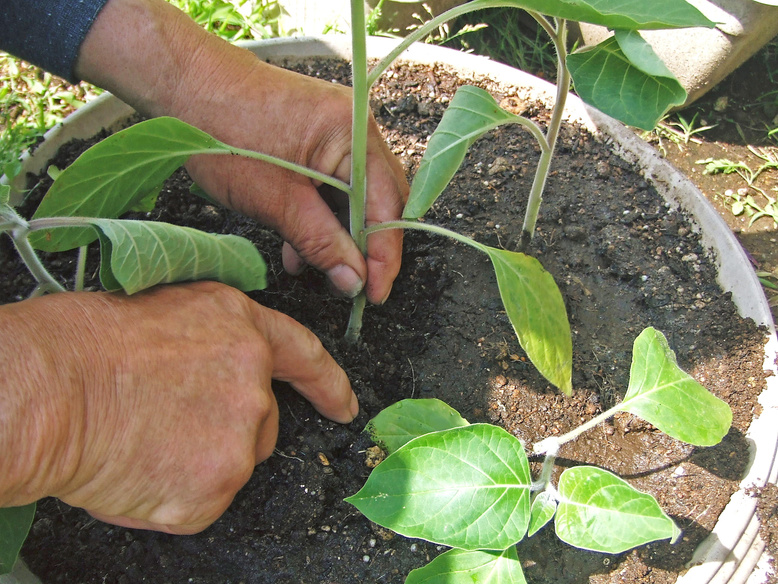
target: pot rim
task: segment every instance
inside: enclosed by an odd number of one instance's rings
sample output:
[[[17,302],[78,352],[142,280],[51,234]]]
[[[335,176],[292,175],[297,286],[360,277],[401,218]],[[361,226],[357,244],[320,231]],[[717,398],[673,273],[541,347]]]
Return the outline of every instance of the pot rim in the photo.
[[[720,516],[713,530],[696,550],[686,572],[678,576],[677,584],[739,584],[764,581],[768,559],[764,543],[758,534],[759,522],[756,516],[756,499],[746,492],[778,481],[778,465],[775,460],[778,449],[778,381],[776,363],[778,341],[770,308],[760,283],[744,251],[725,222],[691,181],[660,156],[655,149],[618,121],[584,104],[578,97],[570,94],[565,111],[566,119],[577,121],[594,133],[611,142],[617,154],[640,167],[644,177],[673,208],[683,208],[688,214],[696,231],[700,232],[703,245],[714,259],[718,272],[718,284],[730,293],[742,316],[751,318],[766,329],[765,369],[775,374],[766,380],[766,388],[758,399],[763,411],[752,423],[746,435],[749,444],[750,458],[748,473]],[[108,92],[78,110],[46,134],[44,142],[31,154],[27,153],[22,157],[23,171],[10,182],[3,176],[0,183],[11,184],[13,201],[19,202],[27,172],[39,173],[60,145],[76,138],[90,138],[103,129],[115,127],[135,111]],[[486,76],[517,87],[527,94],[550,104],[554,102],[554,85],[527,73],[482,57],[432,45],[416,43],[398,58],[423,64],[440,63],[456,69],[462,74],[481,77]],[[268,61],[300,60],[310,58],[351,58],[350,38],[342,34],[319,37],[293,37],[237,43]],[[368,40],[368,58],[381,58],[400,41],[371,36]],[[31,584],[39,582],[20,561],[17,572],[0,578],[0,584]]]

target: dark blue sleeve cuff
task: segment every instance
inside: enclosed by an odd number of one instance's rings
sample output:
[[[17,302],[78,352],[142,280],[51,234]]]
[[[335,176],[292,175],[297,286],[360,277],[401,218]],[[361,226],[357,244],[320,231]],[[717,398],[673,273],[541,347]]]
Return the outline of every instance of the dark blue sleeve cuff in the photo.
[[[80,47],[87,33],[100,11],[108,0],[0,0],[0,49],[37,65],[72,82],[78,81],[73,71]]]

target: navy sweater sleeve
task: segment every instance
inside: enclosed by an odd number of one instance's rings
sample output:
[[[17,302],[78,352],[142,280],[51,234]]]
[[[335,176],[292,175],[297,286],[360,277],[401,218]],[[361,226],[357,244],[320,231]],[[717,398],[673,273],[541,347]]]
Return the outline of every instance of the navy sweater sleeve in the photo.
[[[89,29],[99,13],[108,0],[0,0],[0,49],[33,63],[72,82],[78,81],[73,71],[80,47]]]

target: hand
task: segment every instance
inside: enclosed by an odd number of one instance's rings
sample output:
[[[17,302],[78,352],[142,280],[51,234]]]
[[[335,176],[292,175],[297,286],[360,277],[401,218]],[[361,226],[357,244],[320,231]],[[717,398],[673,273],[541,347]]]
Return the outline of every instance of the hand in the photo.
[[[163,0],[110,0],[85,38],[76,67],[76,75],[108,89],[147,115],[172,115],[194,125],[233,146],[256,150],[301,164],[348,182],[350,178],[351,92],[345,87],[299,75],[264,63],[249,53],[199,29],[188,17]],[[193,157],[187,166],[196,181],[216,199],[275,228],[290,245],[283,253],[285,268],[296,274],[306,262],[325,272],[336,288],[352,297],[364,286],[369,302],[383,303],[400,268],[402,237],[401,230],[389,230],[370,235],[366,260],[309,179],[269,164],[232,157]],[[401,164],[389,151],[371,117],[369,134],[367,178],[368,182],[367,220],[368,224],[399,219],[409,190]]]
[[[123,526],[186,534],[198,532],[218,518],[250,476],[255,465],[269,457],[275,447],[279,412],[271,387],[271,378],[288,381],[324,416],[346,424],[358,413],[358,404],[345,375],[313,334],[290,318],[256,304],[240,292],[215,282],[160,287],[132,296],[103,293],[65,293],[0,307],[0,331],[5,339],[16,338],[28,346],[22,373],[5,379],[18,393],[0,393],[4,424],[0,431],[2,451],[18,453],[11,461],[0,462],[0,505],[22,504],[49,494],[86,510],[98,519]],[[37,345],[24,338],[25,323],[33,323],[31,334],[39,339]],[[4,372],[19,370],[5,363]],[[20,464],[29,472],[19,474]]]
[[[219,89],[209,103],[177,113],[180,118],[206,130],[225,143],[270,154],[311,168],[346,182],[350,180],[351,148],[351,92],[348,88],[274,67],[252,57],[234,58],[221,68],[223,76],[213,79]],[[367,264],[348,233],[320,195],[316,184],[304,176],[264,163],[233,157],[202,156],[191,159],[187,167],[196,182],[218,200],[275,228],[289,244],[284,249],[284,264],[289,272],[298,273],[306,262],[325,272],[337,289],[353,298],[366,283],[367,300],[379,304],[385,301],[400,267],[402,247],[402,230],[387,230],[371,235],[368,242]],[[400,219],[408,188],[400,162],[392,155],[371,117],[368,147],[368,197],[366,211],[368,224]]]

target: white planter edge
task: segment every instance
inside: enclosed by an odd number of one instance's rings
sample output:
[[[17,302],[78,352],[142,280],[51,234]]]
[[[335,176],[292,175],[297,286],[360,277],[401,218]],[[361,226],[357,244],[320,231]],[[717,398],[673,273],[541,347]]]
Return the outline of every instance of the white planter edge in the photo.
[[[566,117],[582,124],[593,132],[611,141],[616,151],[624,158],[639,165],[644,176],[673,207],[681,207],[689,213],[705,247],[711,250],[719,271],[718,283],[726,291],[730,291],[740,313],[766,328],[765,369],[777,374],[776,355],[778,348],[775,325],[764,293],[745,253],[727,225],[692,182],[659,156],[655,150],[619,122],[584,104],[571,94],[566,107]],[[697,549],[688,570],[678,578],[677,584],[758,584],[763,582],[768,557],[764,553],[765,544],[758,535],[759,524],[755,514],[756,499],[747,494],[746,490],[778,482],[778,465],[775,460],[778,449],[778,376],[767,378],[767,387],[758,400],[764,411],[753,421],[747,433],[751,457],[747,475],[721,515],[714,529]],[[23,171],[11,184],[18,202],[27,172],[38,174],[60,146],[74,138],[88,139],[104,128],[117,126],[134,112],[131,108],[110,94],[105,94],[81,108],[48,133],[40,147],[23,158]],[[555,94],[554,87],[546,81],[486,58],[426,44],[416,44],[404,53],[400,58],[423,64],[441,63],[456,69],[463,75],[486,76],[526,90],[526,94],[552,105]],[[321,37],[298,37],[241,43],[261,58],[269,61],[296,60],[314,57],[351,58],[350,41],[346,36],[332,35]],[[12,574],[0,577],[0,584],[41,584],[21,560]],[[368,58],[379,58],[388,53],[398,41],[371,37],[368,44]],[[8,183],[3,176],[0,183]]]

